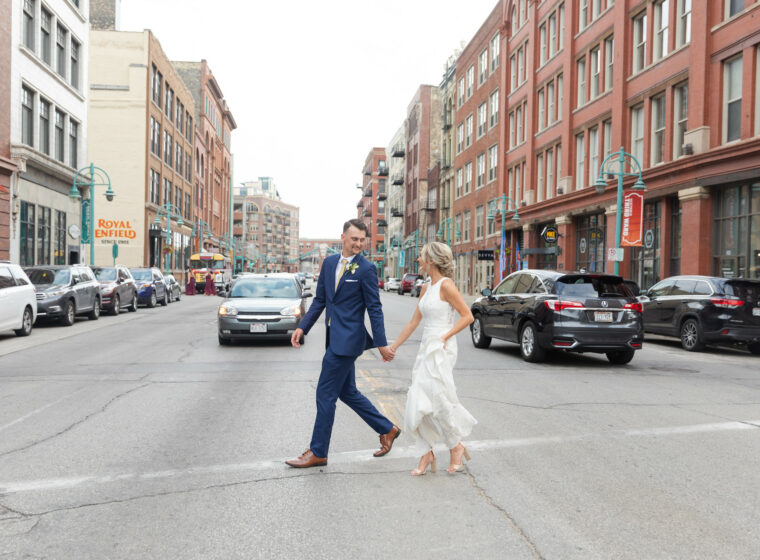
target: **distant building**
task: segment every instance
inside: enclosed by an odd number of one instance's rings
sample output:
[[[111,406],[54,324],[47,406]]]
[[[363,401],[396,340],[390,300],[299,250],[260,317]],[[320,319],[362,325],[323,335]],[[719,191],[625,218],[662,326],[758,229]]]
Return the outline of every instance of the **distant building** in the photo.
[[[406,167],[406,148],[405,123],[403,123],[393,136],[387,148],[389,176],[388,187],[388,197],[386,201],[386,220],[387,224],[386,235],[386,252],[384,278],[398,276],[403,270],[402,260],[404,233],[404,222],[403,218],[405,191],[404,187]]]
[[[361,187],[361,197],[357,205],[357,216],[368,226],[368,232],[365,250],[370,261],[378,267],[378,276],[382,277],[386,255],[386,248],[385,244],[387,223],[386,206],[389,173],[385,148],[376,147],[371,149],[366,158],[363,169],[363,179]]]
[[[300,271],[305,272],[310,272],[316,274],[320,271],[325,257],[342,251],[343,245],[341,239],[323,239],[301,238],[299,241],[299,253]]]

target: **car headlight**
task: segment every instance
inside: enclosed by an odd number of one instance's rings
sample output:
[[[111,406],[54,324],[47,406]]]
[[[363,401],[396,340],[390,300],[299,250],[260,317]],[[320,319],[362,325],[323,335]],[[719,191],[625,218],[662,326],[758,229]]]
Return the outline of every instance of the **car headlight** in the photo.
[[[221,305],[218,310],[218,316],[237,316],[238,311],[235,307],[227,305]]]
[[[153,285],[150,283],[143,283],[139,285],[139,288],[142,289],[151,287]]]
[[[58,297],[64,294],[66,292],[63,290],[58,290],[54,291],[42,292],[46,299],[47,298],[51,298]]]
[[[300,306],[295,305],[297,306],[289,306],[284,308],[280,310],[280,314],[286,316],[294,316],[298,317],[301,313],[301,311]]]
[[[115,288],[115,284],[108,284],[110,285],[105,285],[101,286],[101,290],[104,295],[109,295],[113,292]]]

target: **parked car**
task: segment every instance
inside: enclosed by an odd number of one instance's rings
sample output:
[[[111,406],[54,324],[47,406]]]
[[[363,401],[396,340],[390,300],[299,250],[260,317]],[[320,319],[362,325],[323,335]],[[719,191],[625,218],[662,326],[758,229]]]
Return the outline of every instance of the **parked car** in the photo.
[[[314,275],[312,273],[308,272],[307,271],[306,275],[305,275],[307,280],[314,280]]]
[[[23,270],[19,266],[3,260],[0,264],[0,331],[13,329],[17,336],[28,336],[31,332],[37,316],[37,305],[35,288]]]
[[[392,291],[397,291],[400,286],[400,279],[396,277],[390,277],[385,280],[383,288],[385,292]]]
[[[183,290],[180,284],[172,274],[164,276],[165,281],[167,286],[169,302],[179,301]]]
[[[385,283],[384,279],[380,279],[382,278],[378,279],[378,288],[382,290],[383,288],[384,290],[384,283]]]
[[[526,270],[513,273],[503,280],[493,291],[486,289],[482,291],[483,296],[474,302],[471,308],[475,319],[471,327],[472,343],[479,348],[487,348],[493,338],[519,343],[522,358],[530,363],[544,360],[547,351],[552,349],[579,352],[605,353],[612,364],[625,364],[631,361],[636,350],[642,347],[644,336],[641,306],[621,277],[600,273],[572,273],[544,270]]]
[[[411,293],[413,287],[416,280],[423,277],[418,274],[408,273],[403,276],[397,291],[401,296],[405,293]]]
[[[305,286],[306,282],[306,274],[302,272],[300,272],[295,273],[295,274],[302,286]]]
[[[74,324],[76,315],[86,314],[90,320],[96,320],[100,318],[101,305],[100,284],[89,267],[82,265],[38,265],[24,268],[27,275],[36,288],[37,308],[37,318],[58,318],[63,326],[70,326]]]
[[[134,278],[126,267],[121,265],[117,265],[110,267],[94,267],[92,270],[100,284],[101,304],[101,308],[114,315],[118,315],[125,308],[132,312],[136,311],[138,306],[137,295],[137,290]]]
[[[225,299],[218,308],[218,340],[220,345],[225,345],[234,340],[267,339],[289,339],[306,311],[305,300],[313,295],[304,289],[295,274],[282,273],[256,274],[238,278]],[[302,337],[301,344],[305,343]]]
[[[419,278],[415,282],[413,289],[412,287],[411,295],[415,297],[420,297],[422,288],[425,284],[430,282],[429,278],[425,279]]]
[[[168,290],[163,275],[159,269],[155,267],[149,268],[133,268],[129,270],[135,280],[138,290],[138,303],[146,305],[152,309],[160,301],[163,306],[168,305]]]
[[[642,296],[644,328],[648,332],[680,338],[682,347],[688,351],[699,351],[709,344],[729,344],[745,346],[752,354],[760,354],[760,280],[703,276],[674,276],[657,283]]]

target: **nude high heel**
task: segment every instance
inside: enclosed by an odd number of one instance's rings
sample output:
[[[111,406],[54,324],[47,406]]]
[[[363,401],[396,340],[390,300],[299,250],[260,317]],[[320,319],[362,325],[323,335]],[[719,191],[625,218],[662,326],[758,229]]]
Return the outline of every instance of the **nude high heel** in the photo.
[[[432,455],[432,459],[424,465],[422,469],[417,468],[411,471],[412,476],[420,476],[425,475],[429,465],[433,474],[437,471],[436,457],[432,450],[427,454],[423,458],[429,454]]]
[[[460,443],[457,447],[461,446],[463,451],[461,456],[460,456],[458,464],[452,463],[447,470],[448,474],[453,474],[463,469],[463,464],[462,457],[464,457],[467,461],[471,461],[471,457],[466,447],[460,442]]]

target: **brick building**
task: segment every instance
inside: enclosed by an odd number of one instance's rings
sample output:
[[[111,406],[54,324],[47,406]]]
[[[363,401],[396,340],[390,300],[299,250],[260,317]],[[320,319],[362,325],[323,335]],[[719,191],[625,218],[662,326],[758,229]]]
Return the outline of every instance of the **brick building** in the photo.
[[[383,278],[398,277],[403,268],[401,264],[401,258],[404,235],[403,213],[405,192],[404,184],[406,144],[404,123],[395,132],[386,150],[389,157],[388,166],[389,171],[388,192],[386,203],[386,220],[387,224],[386,235],[385,269],[383,273]]]
[[[231,154],[231,133],[237,126],[219,85],[205,59],[199,62],[173,62],[174,66],[192,94],[195,104],[196,125],[198,129],[195,139],[196,172],[198,176],[195,186],[195,220],[202,220],[206,223],[205,230],[209,232],[209,236],[204,242],[209,249],[227,249],[227,239],[230,234],[232,161]]]
[[[361,187],[361,197],[357,205],[357,215],[368,227],[368,232],[366,246],[367,258],[378,267],[378,276],[382,275],[384,269],[386,232],[387,223],[386,204],[388,189],[389,170],[385,148],[377,147],[371,149],[366,158],[363,169],[363,179]]]
[[[343,245],[341,239],[325,239],[301,238],[299,241],[299,258],[300,266],[299,270],[303,272],[310,272],[314,274],[318,274],[326,256],[341,252]]]
[[[10,99],[11,45],[11,25],[10,18],[0,18],[0,25],[0,260],[10,260],[11,228],[11,197],[10,192],[12,175],[16,170],[16,165],[10,158],[10,127],[11,105]]]

